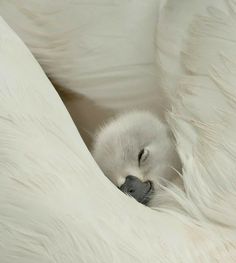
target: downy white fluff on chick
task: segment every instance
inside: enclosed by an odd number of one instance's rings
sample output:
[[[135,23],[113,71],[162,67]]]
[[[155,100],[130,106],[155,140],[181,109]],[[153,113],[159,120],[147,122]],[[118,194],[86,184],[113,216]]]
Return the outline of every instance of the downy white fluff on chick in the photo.
[[[160,185],[166,185],[167,181],[176,182],[177,174],[173,167],[179,169],[179,161],[174,145],[173,137],[166,124],[162,123],[156,116],[147,111],[132,111],[121,115],[107,123],[98,133],[95,139],[92,152],[94,158],[106,176],[118,187],[125,193],[131,196],[141,203],[150,206],[155,207],[159,205],[159,200],[158,195],[162,196],[163,203],[163,190],[161,190]]]

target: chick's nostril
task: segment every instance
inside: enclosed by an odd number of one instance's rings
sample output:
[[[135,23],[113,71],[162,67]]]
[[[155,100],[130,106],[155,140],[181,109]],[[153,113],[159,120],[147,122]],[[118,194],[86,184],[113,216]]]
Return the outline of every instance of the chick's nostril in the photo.
[[[129,193],[131,194],[135,192],[136,191],[132,188],[133,189],[129,189],[128,192]]]

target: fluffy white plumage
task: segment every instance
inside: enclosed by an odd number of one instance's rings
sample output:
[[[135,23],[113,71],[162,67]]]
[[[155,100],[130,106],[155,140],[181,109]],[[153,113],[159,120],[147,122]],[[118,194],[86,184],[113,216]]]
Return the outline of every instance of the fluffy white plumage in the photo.
[[[0,25],[1,133],[0,150],[2,158],[0,184],[2,188],[0,196],[0,229],[1,233],[0,250],[0,258],[3,263],[22,262],[122,262],[235,262],[236,255],[235,244],[236,191],[235,186],[235,103],[236,99],[235,88],[235,59],[236,43],[234,38],[236,25],[235,14],[236,8],[233,1],[175,1],[169,0],[162,10],[157,33],[158,48],[157,57],[162,70],[160,84],[168,90],[171,101],[172,111],[169,115],[169,123],[176,137],[178,151],[183,164],[183,178],[187,195],[177,190],[172,193],[185,210],[186,214],[174,212],[171,207],[164,211],[153,211],[140,205],[127,197],[114,188],[98,169],[45,76],[22,44],[2,21]],[[70,69],[72,53],[54,49],[57,43],[69,42],[76,34],[51,35],[53,30],[57,28],[59,19],[63,18],[65,29],[70,24],[72,8],[65,8],[65,4],[70,5],[76,10],[92,10],[97,5],[98,9],[110,11],[108,2],[95,2],[59,1],[51,7],[49,1],[31,1],[27,8],[22,1],[0,1],[1,13],[32,49],[36,47],[37,57],[43,66],[45,71],[58,80],[63,87],[64,81],[59,79],[62,71],[72,80],[81,67],[76,62],[72,67],[76,69],[72,76],[65,70],[57,70],[66,66]],[[134,4],[142,1],[113,1],[112,3],[134,14],[138,22],[141,16]],[[47,35],[56,37],[51,50]],[[150,12],[143,8],[141,14],[149,16]],[[52,59],[62,55],[61,63]],[[95,96],[104,94],[99,87]],[[136,98],[138,103],[144,97],[144,93],[139,93],[142,98]],[[86,17],[77,15],[74,21],[82,22],[77,19]],[[206,11],[208,4],[221,9],[211,8]],[[116,55],[115,49],[110,48],[111,54]],[[19,67],[19,62],[24,63],[24,67]],[[42,38],[47,44],[43,48]],[[108,70],[107,79],[112,76]],[[147,1],[152,6],[155,1]],[[99,103],[107,105],[103,99]],[[48,25],[43,18],[49,19]],[[85,19],[82,25],[88,25]],[[114,22],[110,28],[116,28]],[[74,8],[77,2],[79,9]],[[116,92],[117,97],[122,93]],[[149,100],[149,93],[145,97]]]
[[[93,148],[92,152],[95,160],[106,176],[119,188],[125,187],[127,193],[132,192],[131,196],[143,203],[147,203],[148,199],[148,205],[152,207],[160,207],[160,205],[166,205],[167,199],[164,194],[161,186],[167,186],[169,182],[177,184],[180,187],[182,187],[181,181],[176,170],[180,170],[180,163],[176,152],[174,139],[166,124],[161,122],[155,115],[147,111],[136,110],[122,114],[111,120],[105,125],[101,127],[94,139]],[[132,179],[129,181],[130,175]]]

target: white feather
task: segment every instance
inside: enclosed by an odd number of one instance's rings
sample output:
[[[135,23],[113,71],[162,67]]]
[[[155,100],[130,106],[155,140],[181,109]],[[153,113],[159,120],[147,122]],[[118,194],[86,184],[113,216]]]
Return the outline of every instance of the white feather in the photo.
[[[1,20],[0,27],[0,46],[1,122],[0,139],[1,169],[0,184],[2,188],[0,195],[0,261],[5,263],[20,262],[128,262],[235,262],[236,255],[235,246],[235,149],[235,84],[234,37],[235,27],[233,1],[229,1],[228,13],[223,1],[193,1],[169,1],[164,8],[160,22],[158,32],[166,32],[166,39],[157,33],[157,39],[166,43],[167,53],[159,49],[157,54],[163,67],[162,85],[176,91],[178,96],[171,96],[172,112],[169,116],[169,123],[176,136],[178,149],[183,165],[183,177],[186,189],[186,195],[176,190],[173,193],[185,209],[185,213],[174,212],[172,208],[161,211],[153,211],[126,197],[112,186],[97,167],[87,150],[55,92],[40,68],[22,43]],[[62,74],[75,56],[68,55],[67,63],[59,58],[55,64],[47,63],[66,50],[56,50],[55,46],[75,45],[70,41],[70,34],[51,43],[50,36],[53,32],[62,34],[58,20],[63,19],[65,27],[80,18],[74,1],[70,1],[72,7],[65,8],[66,2],[59,0],[56,7],[45,1],[30,1],[30,13],[23,1],[0,1],[1,13],[18,32],[25,31],[30,22],[35,21],[27,32],[21,35],[28,45],[34,47],[34,51],[47,73],[57,77],[62,87],[76,72]],[[110,10],[112,2],[100,1],[95,13],[88,15],[96,20],[96,14],[116,14],[110,24],[109,30],[116,27],[115,18],[121,19],[117,7],[127,8],[130,3],[145,10],[141,1],[113,1],[114,13]],[[76,71],[80,69],[86,81],[86,57],[80,64],[76,64]],[[100,65],[110,60],[103,56],[99,64],[105,75],[110,70]],[[88,7],[86,15],[95,7],[88,2],[80,2],[80,6]],[[220,6],[220,10],[210,9],[210,14],[206,13],[205,8],[208,4]],[[140,88],[136,93],[148,98],[150,90],[146,93]],[[168,48],[170,36],[172,42],[177,44],[176,49]],[[94,22],[95,31],[107,25]],[[100,99],[98,91],[94,98],[106,105],[106,99]],[[152,52],[149,60],[136,60],[138,64],[147,61],[152,64]],[[206,19],[200,17],[193,19],[195,13],[205,14]],[[146,67],[141,67],[134,75],[145,72]],[[115,40],[114,45],[123,50],[124,46],[119,45],[119,40]],[[101,80],[100,70],[98,78],[90,79],[93,91],[94,79]],[[37,44],[42,45],[43,38],[45,46],[42,53]],[[83,46],[100,41],[89,42],[86,38]],[[121,54],[108,49],[115,57]],[[125,94],[118,89],[114,96]],[[193,21],[192,32],[186,31]],[[138,49],[130,61],[138,54],[143,49]],[[130,75],[130,69],[124,66],[125,72]],[[166,30],[167,26],[181,30]],[[112,98],[114,90],[106,98]],[[128,94],[132,96],[135,86]],[[125,65],[118,59],[118,65]],[[137,11],[137,21],[141,16]],[[76,14],[76,19],[72,19],[72,14]],[[100,48],[106,47],[103,41]],[[87,28],[80,32],[87,33]],[[42,17],[49,19],[47,23]],[[187,39],[189,44],[185,50]]]
[[[165,107],[164,99],[157,79],[155,60],[155,48],[156,26],[158,18],[159,1],[155,0],[142,1],[132,0],[104,0],[83,1],[79,0],[69,1],[58,0],[56,4],[48,1],[31,1],[27,2],[20,0],[14,1],[0,1],[0,13],[22,38],[31,50],[54,84],[58,84],[66,90],[85,95],[102,106],[120,110],[125,108],[140,107],[158,108],[161,116]]]
[[[186,210],[192,213],[196,216],[196,210],[200,211],[197,217],[199,221],[205,221],[209,223],[211,228],[215,228],[222,233],[225,238],[232,238],[232,244],[235,244],[234,236],[236,231],[235,224],[236,206],[236,178],[234,174],[235,168],[235,146],[236,138],[235,133],[236,129],[235,120],[235,103],[236,101],[235,82],[236,84],[234,51],[236,50],[236,42],[234,38],[236,26],[233,8],[229,4],[230,12],[226,12],[213,8],[208,9],[209,13],[204,16],[196,16],[192,22],[190,29],[189,41],[185,48],[182,62],[185,68],[179,77],[179,81],[176,89],[178,99],[172,99],[172,112],[169,116],[169,122],[175,134],[177,141],[177,148],[183,164],[183,175],[188,203],[181,201],[184,206],[190,202],[191,206],[186,206]]]

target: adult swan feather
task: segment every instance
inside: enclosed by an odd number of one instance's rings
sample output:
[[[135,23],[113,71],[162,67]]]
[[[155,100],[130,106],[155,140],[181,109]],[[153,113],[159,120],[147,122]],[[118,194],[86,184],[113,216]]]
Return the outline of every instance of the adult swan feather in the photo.
[[[235,118],[236,50],[235,39],[236,31],[235,6],[233,1],[217,1],[217,7],[214,1],[193,1],[168,1],[161,11],[157,34],[157,66],[161,73],[160,85],[168,89],[171,109],[168,115],[168,121],[176,138],[176,144],[183,166],[183,177],[186,193],[176,189],[171,193],[183,209],[176,211],[170,207],[160,211],[154,211],[125,196],[110,183],[102,173],[87,150],[64,107],[41,69],[25,46],[4,22],[0,21],[0,72],[1,94],[0,140],[1,168],[0,184],[2,188],[0,195],[0,261],[8,263],[71,262],[184,262],[189,263],[234,262],[236,257],[236,220],[235,158],[236,130]],[[30,1],[29,6],[22,8],[23,1],[4,1],[0,3],[2,16],[18,33],[37,57],[46,73],[57,78],[60,83],[60,71],[67,63],[58,65],[50,58],[52,41],[40,37],[42,32],[50,37],[53,31],[49,32],[43,17],[50,18],[51,28],[58,24],[59,19],[65,18],[63,26],[70,24],[66,18],[72,13],[65,8],[65,1],[58,1],[53,5],[45,0],[40,4],[36,1]],[[175,49],[168,49],[169,39],[176,36],[171,29],[178,28],[179,20],[184,27],[180,27]],[[113,5],[128,9],[128,4],[141,3],[141,1],[112,1]],[[69,1],[74,5],[93,9],[93,3],[82,1]],[[61,53],[67,61],[71,59],[69,48]],[[100,8],[111,8],[107,1],[100,1]],[[62,38],[56,38],[53,46],[65,40],[67,35]],[[35,30],[28,30],[29,21],[34,21]],[[107,32],[101,25],[97,25],[96,30]],[[25,65],[20,67],[16,62],[16,58]],[[181,15],[171,16],[171,11]],[[112,10],[101,9],[107,14]],[[81,68],[75,63],[76,72]],[[153,0],[146,3],[158,3]],[[139,13],[135,14],[139,22]],[[42,46],[42,38],[46,47]],[[180,10],[186,10],[182,15]]]

